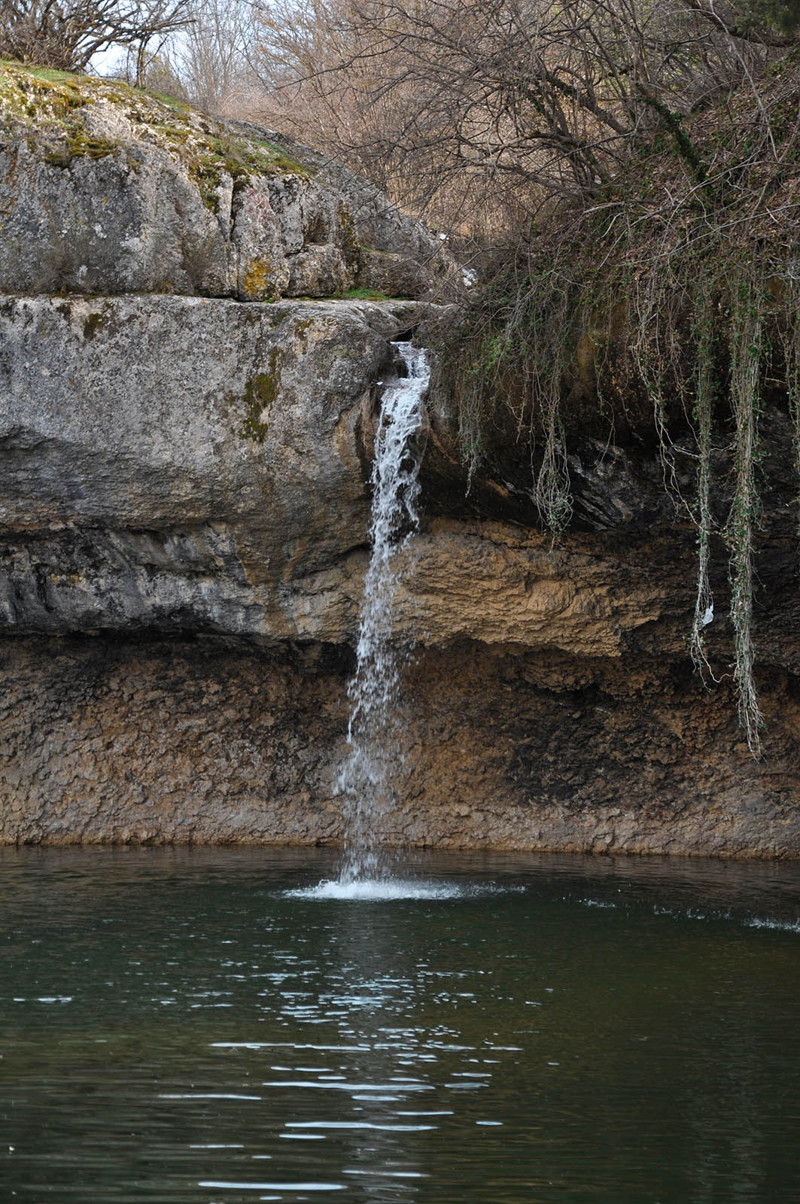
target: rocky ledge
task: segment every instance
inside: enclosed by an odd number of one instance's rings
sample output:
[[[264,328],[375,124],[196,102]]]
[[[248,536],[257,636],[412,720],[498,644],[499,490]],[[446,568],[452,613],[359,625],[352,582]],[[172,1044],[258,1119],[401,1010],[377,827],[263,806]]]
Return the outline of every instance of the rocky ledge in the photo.
[[[0,775],[0,839],[7,841],[328,841],[341,835],[336,779],[346,749],[347,695],[367,549],[371,439],[382,379],[392,370],[392,339],[419,320],[419,309],[408,303],[284,302],[270,306],[182,297],[7,297],[0,307],[0,613],[4,691]],[[586,447],[579,486],[582,510],[596,519],[556,548],[534,528],[463,496],[440,416],[430,415],[422,531],[412,546],[398,612],[398,635],[417,647],[405,670],[396,808],[385,833],[390,841],[432,845],[795,856],[800,853],[796,603],[787,570],[789,510],[776,504],[774,536],[762,557],[761,690],[769,725],[763,762],[753,762],[738,730],[729,677],[707,690],[692,671],[684,640],[693,605],[693,542],[658,488],[656,464]],[[723,670],[730,636],[720,619],[710,650]]]
[[[140,92],[118,82],[0,64],[0,289],[10,292],[108,294],[143,292],[194,294],[271,301],[286,296],[329,297],[357,288],[402,297],[417,297],[457,286],[461,276],[437,239],[374,188],[321,155],[273,131],[242,123],[214,121],[173,100]]]

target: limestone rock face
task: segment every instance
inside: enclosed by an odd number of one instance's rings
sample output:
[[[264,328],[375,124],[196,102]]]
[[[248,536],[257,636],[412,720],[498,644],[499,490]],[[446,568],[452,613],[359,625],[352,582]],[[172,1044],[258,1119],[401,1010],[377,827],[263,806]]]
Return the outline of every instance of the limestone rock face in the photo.
[[[459,278],[455,266],[421,224],[400,213],[379,191],[310,150],[259,127],[210,120],[181,105],[163,102],[115,82],[67,77],[51,82],[15,66],[0,67],[0,291],[102,294],[153,292],[274,300],[284,296],[331,296],[355,288],[375,289],[392,296],[418,297]]]
[[[380,383],[392,369],[391,338],[419,321],[419,307],[402,303],[287,301],[272,305],[183,297],[71,297],[8,297],[0,303],[0,711],[0,841],[328,841],[342,836],[338,775],[346,747],[349,678],[368,551],[369,473]],[[417,647],[403,674],[394,809],[386,820],[385,840],[447,846],[800,857],[800,716],[796,676],[800,663],[796,604],[783,532],[791,513],[776,494],[759,575],[765,589],[756,635],[762,661],[759,685],[769,724],[763,763],[753,762],[738,729],[727,666],[731,634],[725,619],[724,561],[718,559],[714,583],[720,615],[709,631],[709,653],[722,681],[709,692],[692,672],[685,641],[693,605],[693,537],[658,498],[650,469],[622,450],[594,464],[587,444],[577,487],[587,522],[558,546],[518,518],[489,517],[463,488],[442,487],[448,452],[431,415],[421,533],[406,549],[396,633]]]
[[[417,320],[413,305],[360,302],[283,302],[272,306],[172,297],[85,298],[8,298],[0,304],[0,520],[9,536],[0,551],[0,623],[7,631],[58,632],[109,630],[197,631],[345,645],[355,640],[369,520],[368,470],[379,378],[392,368],[388,337]],[[680,648],[682,614],[691,611],[691,559],[684,548],[685,589],[669,591],[647,571],[654,565],[652,545],[616,552],[596,536],[575,537],[564,550],[553,551],[549,537],[507,523],[442,519],[428,523],[409,551],[396,613],[398,637],[439,646],[458,640],[552,648],[583,656],[621,657],[658,626],[662,647]]]
[[[138,627],[341,641],[353,632],[369,507],[358,435],[362,407],[370,408],[373,385],[392,356],[387,338],[409,323],[412,307],[401,303],[315,302],[247,306],[232,301],[144,297],[87,299],[10,298],[0,302],[0,523],[9,536],[1,553],[0,622],[9,630],[70,631]]]

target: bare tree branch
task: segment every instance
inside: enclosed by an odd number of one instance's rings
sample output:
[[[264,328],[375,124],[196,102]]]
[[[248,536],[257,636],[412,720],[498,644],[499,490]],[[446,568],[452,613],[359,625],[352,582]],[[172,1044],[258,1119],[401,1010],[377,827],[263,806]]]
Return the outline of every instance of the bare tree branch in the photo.
[[[154,38],[161,38],[190,24],[193,19],[189,12],[189,0],[0,0],[0,55],[62,70],[84,70],[95,54],[114,45],[125,47],[145,47]]]

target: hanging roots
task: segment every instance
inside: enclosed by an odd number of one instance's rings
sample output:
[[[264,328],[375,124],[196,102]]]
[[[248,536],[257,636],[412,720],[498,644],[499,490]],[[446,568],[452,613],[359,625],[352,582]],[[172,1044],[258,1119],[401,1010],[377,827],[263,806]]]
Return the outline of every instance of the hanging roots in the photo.
[[[735,473],[734,496],[727,532],[730,554],[731,604],[730,615],[734,631],[734,674],[739,720],[746,735],[748,747],[755,758],[761,755],[760,731],[764,726],[753,677],[754,653],[752,638],[753,586],[753,552],[754,532],[760,512],[760,500],[755,477],[757,461],[762,357],[764,345],[763,326],[763,293],[753,281],[745,277],[739,281],[733,301],[730,393],[735,425],[734,469]]]
[[[561,405],[581,330],[619,330],[620,283],[627,297],[627,366],[615,362],[616,385],[627,372],[626,384],[645,391],[652,407],[665,485],[697,532],[697,572],[694,611],[687,635],[691,659],[705,681],[715,680],[706,649],[706,629],[714,616],[711,571],[713,537],[718,530],[727,542],[733,636],[733,672],[739,720],[752,756],[760,757],[763,720],[754,679],[755,650],[753,641],[754,549],[759,523],[759,417],[768,346],[764,331],[767,269],[744,256],[697,253],[688,242],[656,268],[636,276],[611,275],[600,295],[588,260],[562,255],[537,274],[530,266],[497,277],[444,351],[439,385],[458,399],[462,451],[472,477],[484,456],[490,427],[510,428],[531,447],[531,494],[545,526],[557,540],[571,522],[572,503]],[[794,421],[796,470],[800,479],[800,271],[796,281],[786,268],[794,318],[783,334],[789,404]],[[733,426],[730,478],[714,481],[714,449],[729,446],[728,422]],[[733,495],[727,522],[716,527],[713,501],[729,479]],[[695,495],[683,497],[678,469],[690,457],[694,462]],[[672,416],[683,414],[683,433],[677,443],[671,431]],[[685,443],[686,420],[694,430],[694,450]],[[600,346],[598,376],[608,366]]]

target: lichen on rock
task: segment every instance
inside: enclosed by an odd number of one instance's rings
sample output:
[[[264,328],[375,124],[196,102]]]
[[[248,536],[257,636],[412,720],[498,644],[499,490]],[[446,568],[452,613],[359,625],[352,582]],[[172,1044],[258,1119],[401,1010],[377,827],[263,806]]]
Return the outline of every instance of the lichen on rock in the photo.
[[[397,259],[396,285],[385,292],[417,298],[433,288],[444,263],[443,254],[420,224],[399,213],[364,182],[320,165],[314,153],[259,127],[213,120],[185,106],[108,79],[75,76],[0,62],[0,292],[94,293],[163,292],[274,301],[285,295],[332,296],[358,284],[359,263],[352,247],[368,228],[385,252]],[[354,218],[339,192],[340,184],[359,213]]]

